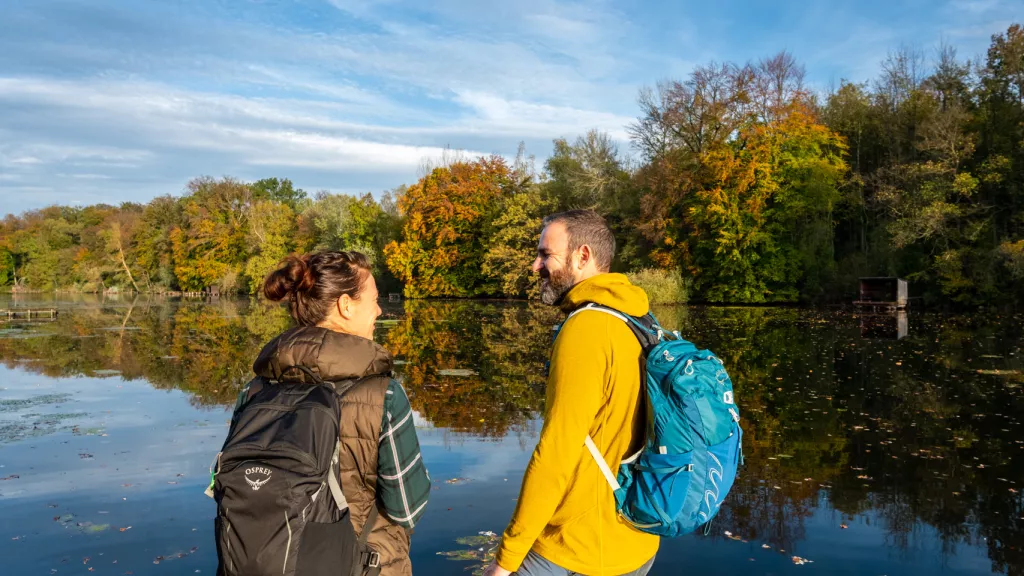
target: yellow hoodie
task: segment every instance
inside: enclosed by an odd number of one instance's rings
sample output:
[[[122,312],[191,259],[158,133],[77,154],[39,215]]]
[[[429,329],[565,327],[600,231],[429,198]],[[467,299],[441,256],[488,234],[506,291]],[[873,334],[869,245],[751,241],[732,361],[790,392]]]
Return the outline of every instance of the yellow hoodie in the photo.
[[[554,343],[547,385],[543,428],[537,445],[526,470],[516,510],[503,536],[496,560],[502,568],[515,572],[531,549],[548,560],[568,570],[594,576],[617,575],[636,570],[657,553],[659,537],[636,531],[617,516],[613,493],[583,441],[589,433],[612,470],[617,471],[620,461],[642,446],[643,412],[640,408],[640,343],[622,320],[607,313],[588,311],[577,314],[565,322]],[[567,313],[588,301],[607,306],[640,317],[648,312],[648,298],[642,289],[632,285],[624,275],[607,273],[596,276],[573,286],[560,307]]]

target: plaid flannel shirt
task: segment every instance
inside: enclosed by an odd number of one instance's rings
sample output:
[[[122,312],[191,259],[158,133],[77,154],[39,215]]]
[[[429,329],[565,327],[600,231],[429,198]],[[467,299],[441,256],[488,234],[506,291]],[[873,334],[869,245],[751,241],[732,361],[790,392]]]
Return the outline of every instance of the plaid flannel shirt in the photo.
[[[377,498],[392,521],[409,529],[413,528],[422,516],[428,501],[431,487],[431,481],[422,460],[420,448],[414,425],[411,406],[407,395],[400,383],[392,379],[386,392],[378,453],[378,467]]]

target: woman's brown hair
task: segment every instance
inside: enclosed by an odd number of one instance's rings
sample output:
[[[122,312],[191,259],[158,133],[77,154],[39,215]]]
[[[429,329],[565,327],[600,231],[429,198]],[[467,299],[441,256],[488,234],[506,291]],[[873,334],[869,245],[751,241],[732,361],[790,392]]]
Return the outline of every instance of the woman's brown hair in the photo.
[[[358,298],[361,285],[372,269],[365,254],[354,251],[331,252],[326,251],[302,255],[291,255],[281,262],[281,267],[268,275],[264,281],[263,293],[269,300],[278,301],[290,298],[289,308],[292,316],[299,324],[309,326],[318,324],[325,319],[337,300],[345,293],[354,299]]]

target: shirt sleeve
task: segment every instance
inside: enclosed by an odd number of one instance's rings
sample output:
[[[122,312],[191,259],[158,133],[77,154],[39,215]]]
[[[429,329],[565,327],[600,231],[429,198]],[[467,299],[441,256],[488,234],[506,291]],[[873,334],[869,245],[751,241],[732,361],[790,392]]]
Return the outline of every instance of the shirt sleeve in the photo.
[[[608,330],[608,323],[601,314],[579,314],[566,324],[554,343],[546,392],[545,419],[539,439],[526,470],[516,509],[502,539],[496,558],[497,563],[506,570],[517,570],[538,537],[551,519],[564,496],[568,484],[582,457],[585,441],[605,397],[604,389],[610,357],[610,346],[599,344],[609,340],[593,337]]]
[[[428,502],[431,482],[423,462],[414,424],[410,402],[402,386],[396,380],[391,380],[386,392],[378,453],[378,467],[377,498],[391,520],[411,530],[422,516]]]

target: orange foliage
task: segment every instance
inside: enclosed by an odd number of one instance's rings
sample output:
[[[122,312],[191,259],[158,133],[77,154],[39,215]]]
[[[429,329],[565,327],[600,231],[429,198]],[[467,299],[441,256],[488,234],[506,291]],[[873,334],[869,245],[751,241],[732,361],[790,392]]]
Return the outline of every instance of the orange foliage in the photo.
[[[385,249],[388,267],[405,285],[405,296],[412,297],[454,296],[458,297],[475,296],[486,292],[479,273],[484,253],[482,229],[493,219],[500,200],[511,183],[511,171],[502,158],[494,156],[469,162],[458,162],[434,170],[406,191],[399,201],[399,209],[406,217],[401,242],[391,242]]]

